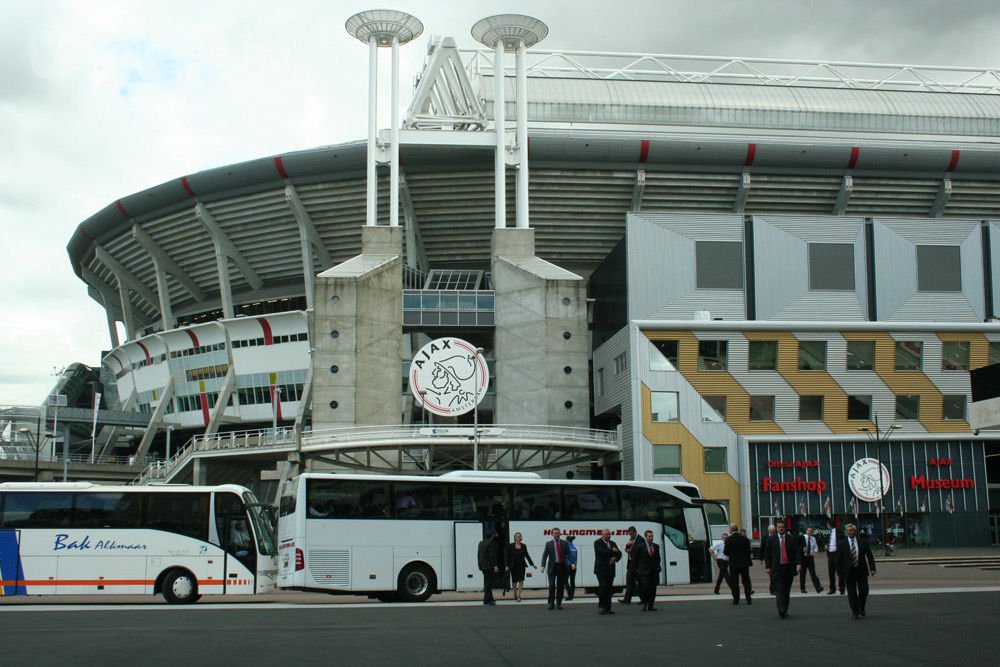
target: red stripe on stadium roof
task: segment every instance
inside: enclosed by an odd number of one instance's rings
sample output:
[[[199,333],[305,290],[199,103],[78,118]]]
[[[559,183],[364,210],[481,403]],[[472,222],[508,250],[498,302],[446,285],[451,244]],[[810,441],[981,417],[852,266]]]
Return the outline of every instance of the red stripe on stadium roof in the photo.
[[[858,161],[859,156],[860,152],[860,147],[854,146],[851,150],[851,155],[846,169],[854,169]]]
[[[757,147],[757,143],[748,143],[747,148],[746,157],[744,165],[748,167],[753,165],[755,158]]]
[[[948,167],[946,171],[949,172],[953,172],[956,168],[959,162],[961,150],[956,149],[952,151],[952,155],[951,160]]]
[[[648,158],[650,146],[650,140],[641,140],[641,146],[639,160],[640,163],[645,163]]]
[[[205,426],[208,426],[210,422],[210,412],[208,404],[208,399],[207,394],[203,392],[200,395],[200,400],[203,417]]]
[[[194,331],[190,329],[185,329],[185,331],[192,341],[195,348],[200,347],[198,338]]]
[[[114,203],[117,209],[125,218],[131,218],[130,214],[126,210],[120,200],[118,200]]]
[[[264,318],[258,318],[258,322],[261,326],[263,331],[264,337],[264,341],[265,345],[273,345],[273,334],[272,329],[268,321]]]
[[[278,421],[283,421],[281,405],[281,393],[277,390],[277,386],[273,385],[271,388],[272,403],[275,405],[276,413],[276,417]]]
[[[183,188],[188,195],[192,197],[196,197],[197,196],[193,190],[190,186],[187,176],[180,178],[180,180]]]
[[[93,241],[94,239],[87,232],[83,225],[82,224],[78,226],[78,232],[88,240]]]
[[[279,156],[274,157],[274,164],[277,171],[279,175],[282,179],[288,179],[288,175],[283,165],[283,159]]]
[[[137,341],[138,346],[142,349],[145,355],[145,359],[148,366],[151,361],[151,356],[148,349],[144,343]]]

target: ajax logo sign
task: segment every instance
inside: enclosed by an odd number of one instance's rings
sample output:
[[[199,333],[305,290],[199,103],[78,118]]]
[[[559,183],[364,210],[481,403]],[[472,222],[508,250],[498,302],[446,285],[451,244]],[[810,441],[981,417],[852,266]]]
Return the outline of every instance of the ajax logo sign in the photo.
[[[883,495],[889,491],[891,478],[888,469],[875,458],[863,458],[856,461],[848,471],[848,483],[851,490],[858,499],[867,502],[875,502],[880,501]]]
[[[438,338],[425,345],[414,355],[409,372],[411,390],[415,398],[431,413],[442,416],[457,416],[471,411],[484,398],[489,382],[488,368],[484,357],[468,342],[455,338]]]

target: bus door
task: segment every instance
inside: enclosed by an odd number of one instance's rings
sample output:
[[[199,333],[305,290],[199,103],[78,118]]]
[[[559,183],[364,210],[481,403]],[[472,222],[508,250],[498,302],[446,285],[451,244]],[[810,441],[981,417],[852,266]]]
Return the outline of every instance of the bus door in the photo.
[[[215,494],[215,509],[216,523],[220,545],[227,554],[226,563],[225,580],[227,588],[235,580],[246,579],[230,565],[232,559],[245,566],[255,580],[257,569],[257,550],[254,545],[253,535],[242,499],[232,493],[222,492]],[[251,580],[251,590],[255,590],[256,582]]]
[[[486,527],[481,521],[455,521],[454,526],[454,549],[456,586],[456,591],[473,591],[482,590],[483,583],[482,574],[478,566],[478,545],[483,538]]]

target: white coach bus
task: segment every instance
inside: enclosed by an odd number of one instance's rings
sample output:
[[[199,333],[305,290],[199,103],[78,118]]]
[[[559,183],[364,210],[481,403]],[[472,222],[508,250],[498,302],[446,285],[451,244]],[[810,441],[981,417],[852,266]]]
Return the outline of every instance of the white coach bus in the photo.
[[[497,530],[504,545],[519,531],[537,566],[552,528],[559,527],[564,536],[575,535],[579,556],[576,587],[596,590],[597,582],[593,572],[594,542],[606,527],[624,551],[628,526],[635,526],[640,534],[652,529],[664,559],[660,583],[677,584],[712,580],[711,562],[708,556],[709,537],[726,521],[725,509],[718,503],[701,499],[698,488],[688,483],[570,480],[549,480],[530,473],[460,472],[446,473],[438,477],[307,473],[288,481],[282,489],[279,510],[279,588],[344,593],[361,593],[383,600],[424,601],[433,593],[447,590],[470,591],[482,588],[477,562],[477,546],[486,531]],[[547,587],[546,577],[528,568],[527,588]],[[615,585],[625,584],[625,561],[619,562]]]
[[[101,486],[88,483],[2,483],[0,493],[0,594],[12,595],[85,594],[161,594],[170,603],[194,603],[203,594],[253,594],[274,590],[277,571],[273,520],[248,489],[236,485],[206,486]]]

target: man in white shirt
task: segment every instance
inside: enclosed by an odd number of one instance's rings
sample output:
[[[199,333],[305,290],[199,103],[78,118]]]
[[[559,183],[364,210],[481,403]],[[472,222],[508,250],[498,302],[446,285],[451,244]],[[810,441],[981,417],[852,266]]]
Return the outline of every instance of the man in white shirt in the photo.
[[[718,574],[715,583],[714,594],[720,595],[720,585],[724,580],[728,586],[730,585],[728,572],[729,558],[725,553],[724,548],[728,533],[723,533],[720,540],[713,543],[710,548],[710,554],[712,558],[716,563],[718,567]]]
[[[828,527],[829,531],[825,548],[827,556],[829,583],[828,595],[833,595],[839,589],[840,594],[845,594],[845,585],[843,576],[839,569],[837,548],[839,536],[835,522],[831,518],[828,522]]]
[[[806,593],[806,574],[808,570],[810,576],[817,593],[823,592],[823,588],[816,573],[814,559],[819,550],[817,542],[814,536],[814,528],[808,527],[805,534],[800,539],[800,547],[802,550],[802,568],[799,575],[800,593]]]

